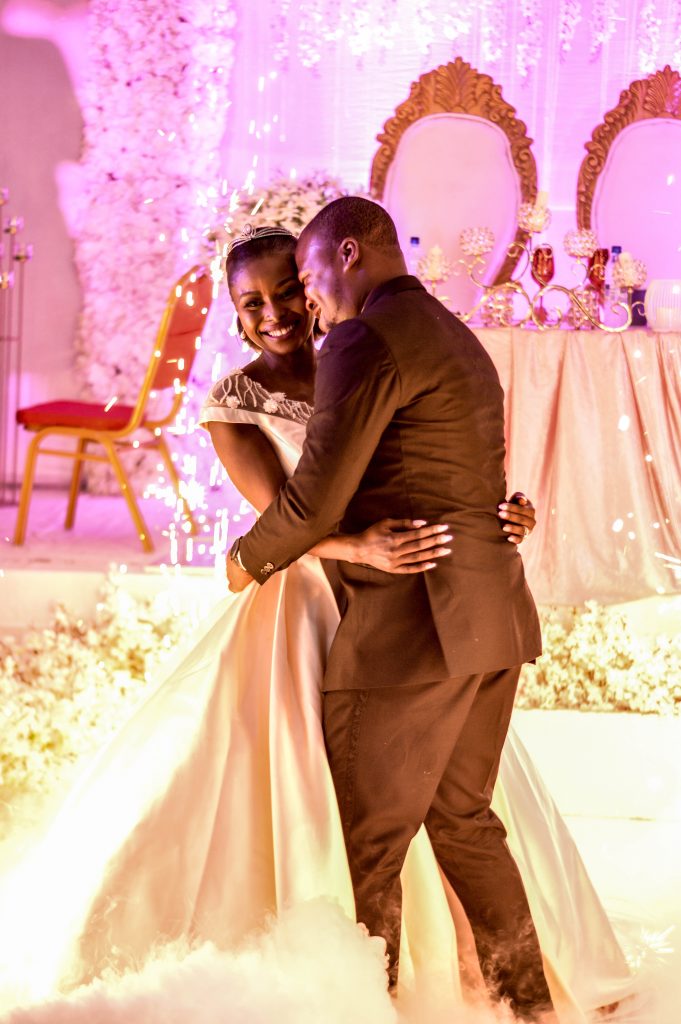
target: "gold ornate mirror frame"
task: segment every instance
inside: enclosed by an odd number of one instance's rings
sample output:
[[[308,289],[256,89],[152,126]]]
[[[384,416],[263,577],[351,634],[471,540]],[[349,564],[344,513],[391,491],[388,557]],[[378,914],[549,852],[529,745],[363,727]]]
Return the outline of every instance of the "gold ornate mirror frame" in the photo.
[[[590,228],[593,202],[597,180],[605,166],[610,149],[616,137],[624,128],[637,121],[659,118],[681,119],[681,75],[668,65],[661,71],[657,71],[645,79],[635,81],[626,89],[621,92],[618,105],[605,114],[603,122],[594,129],[591,140],[585,144],[587,154],[580,168],[577,186],[577,222],[579,228]]]
[[[537,192],[537,170],[525,124],[517,118],[515,109],[502,98],[501,89],[488,75],[480,73],[460,58],[441,66],[423,75],[411,85],[409,97],[396,108],[394,115],[389,118],[377,138],[380,145],[372,163],[370,183],[372,197],[380,201],[383,197],[389,167],[395,157],[401,137],[412,124],[430,115],[445,113],[459,113],[477,116],[493,123],[504,132],[510,145],[511,157],[519,178],[522,202],[534,202]],[[517,254],[506,258],[493,283],[500,284],[509,280],[528,235],[518,228],[515,239]]]

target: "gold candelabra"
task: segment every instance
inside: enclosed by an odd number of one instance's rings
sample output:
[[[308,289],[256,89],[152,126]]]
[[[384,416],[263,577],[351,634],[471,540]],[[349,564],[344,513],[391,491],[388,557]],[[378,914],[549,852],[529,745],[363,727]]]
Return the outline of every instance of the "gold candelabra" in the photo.
[[[553,248],[547,244],[532,245],[532,235],[543,230],[551,220],[545,204],[544,193],[536,204],[523,204],[519,212],[519,226],[528,233],[526,241],[510,243],[505,254],[515,262],[514,275],[506,282],[489,285],[482,280],[482,272],[487,268],[487,257],[494,247],[494,236],[489,228],[467,228],[461,233],[460,242],[465,257],[456,262],[455,274],[463,268],[480,293],[480,298],[470,310],[457,314],[466,323],[478,315],[485,326],[523,327],[532,326],[543,331],[564,326],[569,329],[594,328],[609,333],[621,333],[631,326],[635,314],[644,304],[634,299],[634,292],[646,282],[646,267],[624,252],[613,269],[612,276],[616,292],[614,299],[609,296],[605,276],[609,253],[607,249],[599,248],[594,233],[585,229],[568,232],[565,238],[565,250],[575,260],[574,269],[581,279],[572,288],[552,281],[555,270]],[[538,287],[532,295],[522,280],[528,273]],[[545,299],[563,296],[566,301],[563,305],[548,306]]]
[[[640,285],[638,281],[620,285],[621,295],[613,300],[607,300],[605,286],[594,285],[589,275],[589,268],[585,266],[582,280],[576,285],[569,287],[549,280],[542,283],[540,267],[537,291],[532,296],[520,280],[528,268],[539,264],[543,253],[547,261],[549,245],[533,249],[529,241],[523,245],[512,243],[507,250],[508,255],[517,258],[522,267],[509,281],[496,285],[488,285],[479,278],[479,271],[487,266],[483,254],[459,261],[482,294],[472,309],[459,315],[464,322],[470,322],[479,312],[486,325],[525,327],[531,323],[539,330],[555,329],[564,326],[570,329],[578,329],[587,325],[608,333],[621,333],[631,326],[635,310],[643,308],[643,303],[634,300],[633,293]],[[544,301],[547,296],[565,295],[567,306],[547,308]],[[621,322],[607,323],[600,313],[608,309]],[[520,297],[522,302],[520,311],[516,311],[516,297]]]

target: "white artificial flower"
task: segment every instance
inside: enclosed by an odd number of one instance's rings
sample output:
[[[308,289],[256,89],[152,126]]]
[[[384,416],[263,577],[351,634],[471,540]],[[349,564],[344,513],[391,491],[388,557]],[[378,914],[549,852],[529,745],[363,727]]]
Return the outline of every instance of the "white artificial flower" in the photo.
[[[93,0],[89,7],[93,56],[86,80],[79,88],[85,135],[81,188],[72,201],[75,215],[66,219],[76,227],[75,256],[83,293],[83,310],[77,342],[76,363],[88,398],[106,398],[114,395],[133,397],[138,389],[140,368],[146,363],[169,288],[182,271],[201,260],[206,214],[196,197],[215,184],[214,155],[219,149],[222,120],[207,113],[228,108],[230,77],[234,61],[235,6],[233,0],[181,0],[171,5],[151,0]],[[194,389],[197,403],[203,398],[200,384]],[[173,444],[181,446],[185,439],[177,437]],[[187,230],[187,238],[180,238],[180,228]],[[223,71],[215,75],[216,63]]]

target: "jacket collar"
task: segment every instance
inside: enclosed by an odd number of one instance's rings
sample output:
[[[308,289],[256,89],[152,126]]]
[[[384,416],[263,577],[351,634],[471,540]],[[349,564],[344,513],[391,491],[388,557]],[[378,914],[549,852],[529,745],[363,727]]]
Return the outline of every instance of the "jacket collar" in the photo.
[[[367,311],[372,305],[385,296],[397,294],[404,291],[415,290],[425,291],[424,286],[417,277],[410,275],[402,275],[383,282],[372,290],[367,297],[361,311],[363,313]]]

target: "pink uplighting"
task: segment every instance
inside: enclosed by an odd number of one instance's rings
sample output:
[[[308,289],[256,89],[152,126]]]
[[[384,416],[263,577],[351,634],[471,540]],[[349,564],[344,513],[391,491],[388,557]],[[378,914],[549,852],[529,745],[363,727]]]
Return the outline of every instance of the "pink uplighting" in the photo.
[[[681,909],[681,161],[681,1],[657,0],[0,0],[0,1024],[215,1024],[528,1024],[678,1024]],[[393,708],[371,701],[403,670],[411,687],[480,677],[441,766],[445,705],[426,729],[414,707],[403,759],[414,787],[443,770],[400,855],[372,838],[364,861],[351,847],[370,815],[353,771]],[[490,823],[490,794],[516,862],[537,938],[537,962],[551,1000],[524,1010],[493,928],[446,859]],[[317,410],[326,318],[360,323],[402,390],[364,462],[362,444],[377,407],[367,400],[345,431],[356,446],[342,481],[331,476],[345,438],[326,439]],[[366,536],[353,500],[400,480],[404,516],[420,516],[414,489],[441,496],[421,583],[392,563],[407,521]],[[371,198],[392,216],[405,261],[396,272],[394,242],[349,233],[325,261],[295,234],[340,196]],[[401,318],[427,379],[412,391],[374,302],[376,290],[407,277],[436,319]],[[356,908],[378,862],[402,937],[399,987],[389,996],[382,939],[356,929]],[[496,628],[519,637],[515,660],[487,666],[481,609],[498,600],[504,572],[539,609],[544,655],[533,647],[511,583]],[[534,506],[515,528],[498,516],[502,572],[482,544],[499,509],[475,497],[497,461],[505,496],[522,491]],[[507,739],[511,698],[468,732],[492,674],[524,662]],[[315,506],[300,483],[277,495],[308,451],[324,455],[332,482]],[[289,554],[288,535],[323,517],[354,472],[357,484],[327,534]],[[444,386],[437,374],[463,351],[471,354],[442,423],[427,401]],[[397,725],[370,770],[387,822],[394,808],[385,761],[404,740]],[[411,442],[414,421],[452,442],[446,452]],[[461,735],[472,744],[450,792],[441,795]],[[347,765],[336,758],[332,725],[346,713]],[[490,443],[474,459],[460,453],[484,420]],[[388,579],[412,596],[407,615],[384,599]],[[460,322],[436,367],[433,346],[453,313]],[[391,636],[389,682],[370,659]],[[450,813],[454,789],[462,806],[436,837],[439,799]],[[338,403],[344,410],[373,378],[371,366]],[[350,683],[326,685],[347,648]],[[440,557],[460,557],[461,576],[438,574]],[[468,472],[470,488],[448,504],[442,495]],[[491,864],[500,838],[496,816],[486,839]],[[334,706],[336,690],[372,695]],[[337,562],[351,602],[338,604]],[[375,252],[391,274],[373,279]],[[253,237],[270,240],[249,264]],[[501,1003],[490,995],[494,960]]]

